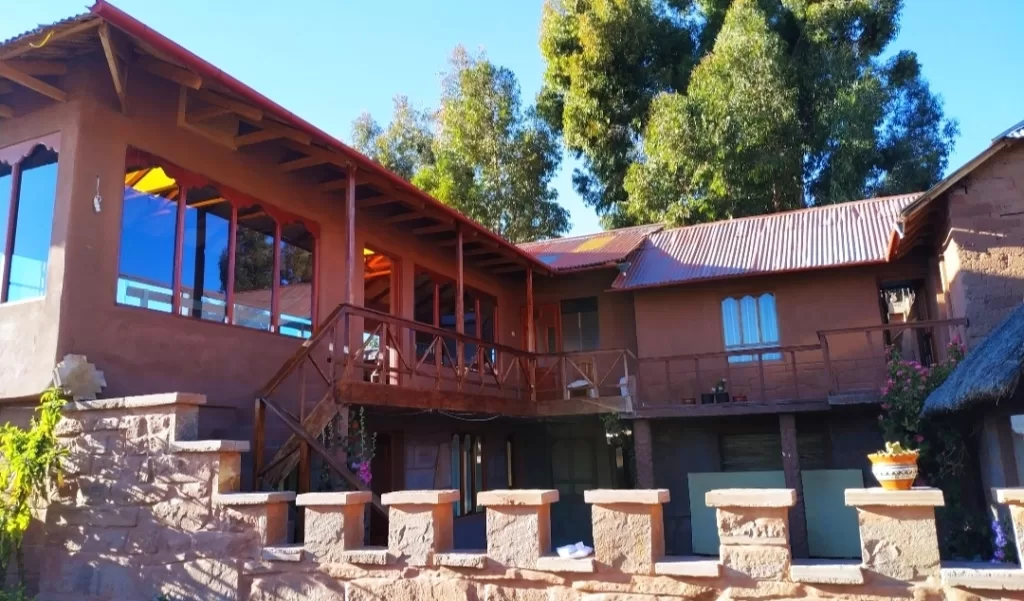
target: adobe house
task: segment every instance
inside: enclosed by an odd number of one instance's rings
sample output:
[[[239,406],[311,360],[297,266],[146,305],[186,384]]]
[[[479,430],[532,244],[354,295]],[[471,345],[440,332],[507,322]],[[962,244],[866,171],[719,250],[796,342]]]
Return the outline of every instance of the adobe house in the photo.
[[[198,421],[200,436],[253,441],[243,458],[245,491],[286,487],[302,492],[340,485],[364,489],[332,433],[347,427],[350,406],[365,409],[366,429],[378,435],[373,467],[370,539],[387,534],[378,495],[400,489],[456,489],[454,537],[460,549],[484,545],[485,519],[477,493],[498,488],[555,488],[562,494],[551,523],[554,544],[591,539],[584,490],[662,485],[673,493],[665,512],[670,552],[701,554],[718,545],[713,520],[699,519],[705,490],[730,486],[793,487],[793,545],[796,555],[847,556],[857,552],[834,544],[827,528],[846,528],[856,546],[856,514],[843,506],[842,490],[870,484],[865,454],[881,444],[875,418],[886,344],[895,344],[927,363],[974,317],[950,298],[974,283],[944,278],[932,219],[899,221],[922,197],[910,195],[676,229],[646,226],[515,247],[104,1],[85,13],[0,43],[0,204],[5,245],[0,287],[0,396],[7,408],[30,400],[50,382],[52,365],[67,354],[84,354],[106,374],[108,398],[180,391],[206,395]],[[597,413],[631,419],[637,466],[607,439]],[[803,487],[823,491],[805,504]],[[295,530],[302,533],[302,509],[295,511]]]

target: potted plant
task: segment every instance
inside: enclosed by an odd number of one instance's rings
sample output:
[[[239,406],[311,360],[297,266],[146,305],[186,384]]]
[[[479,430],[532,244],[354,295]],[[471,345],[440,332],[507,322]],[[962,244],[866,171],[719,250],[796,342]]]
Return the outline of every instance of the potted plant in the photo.
[[[701,398],[701,404],[725,403],[729,401],[729,395],[726,391],[726,379],[722,378],[715,384],[710,393],[702,393]]]
[[[918,468],[917,464],[919,452],[915,450],[904,449],[899,442],[887,442],[885,449],[868,455],[872,465],[872,472],[884,490],[910,490],[918,474]]]
[[[733,395],[732,400],[735,402],[744,402],[748,401],[748,397],[745,395]]]

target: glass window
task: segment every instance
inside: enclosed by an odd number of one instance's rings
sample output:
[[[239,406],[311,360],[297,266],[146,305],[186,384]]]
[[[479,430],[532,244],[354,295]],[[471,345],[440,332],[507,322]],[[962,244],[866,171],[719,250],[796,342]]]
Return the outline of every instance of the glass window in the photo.
[[[585,297],[587,298],[570,299],[561,301],[561,313],[563,344],[562,349],[566,352],[597,350],[599,346],[599,318],[597,297]]]
[[[15,165],[0,164],[0,233],[3,237],[0,246],[6,246],[7,236],[13,235],[13,250],[11,258],[5,257],[6,249],[0,251],[0,264],[4,269],[6,287],[3,291],[3,300],[12,301],[42,297],[45,293],[45,283],[52,232],[57,176],[58,153],[40,145]],[[15,217],[13,224],[8,217],[13,213]],[[12,201],[17,204],[11,208]]]
[[[477,494],[484,489],[483,443],[479,436],[471,435],[453,435],[451,445],[451,462],[452,488],[460,491],[460,499],[455,504],[454,512],[456,516],[466,515],[483,511],[483,507],[476,505]]]
[[[177,199],[180,189],[176,181],[157,166],[130,170],[126,173],[122,217],[117,298],[119,304],[141,307],[169,313],[172,309],[175,239],[178,205]]]
[[[189,179],[177,169],[139,151],[130,150],[125,180],[117,293],[117,303],[211,321],[233,324],[303,338],[311,337],[313,328],[315,238],[305,225],[294,221],[281,223],[249,198],[235,199],[229,189],[213,184],[202,186],[184,186],[174,178]],[[0,170],[0,190],[4,184],[4,172]],[[175,298],[175,284],[180,282],[180,290]]]
[[[182,263],[182,279],[180,308],[181,314],[195,318],[226,323],[226,293],[228,282],[229,242],[232,207],[213,186],[199,188],[190,188],[187,192],[186,201]]]
[[[724,341],[726,351],[769,348],[779,346],[779,335],[774,294],[766,293],[756,298],[750,295],[739,298],[725,298],[721,304]],[[739,363],[757,361],[758,354],[751,355],[733,355],[728,358],[730,363]],[[761,353],[762,360],[781,360],[781,353]]]

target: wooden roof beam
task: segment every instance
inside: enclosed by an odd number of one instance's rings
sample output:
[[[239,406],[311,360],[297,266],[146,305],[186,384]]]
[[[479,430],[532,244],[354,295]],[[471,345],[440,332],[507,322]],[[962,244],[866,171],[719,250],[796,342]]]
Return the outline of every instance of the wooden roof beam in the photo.
[[[181,128],[232,150],[238,150],[234,143],[234,138],[217,131],[210,130],[198,124],[189,122],[187,117],[188,95],[188,90],[185,86],[181,86],[179,93],[179,101],[177,117],[177,124]]]
[[[347,177],[341,177],[343,178],[324,182],[318,185],[318,190],[325,193],[346,190],[348,183]]]
[[[14,112],[13,108],[7,105],[0,104],[0,118],[5,118],[9,119],[14,117]]]
[[[357,208],[368,208],[401,202],[399,200],[391,196],[385,195],[381,195],[359,200],[357,200]]]
[[[66,92],[56,87],[19,70],[5,62],[0,62],[0,77],[12,81],[37,93],[50,98],[59,102],[67,102],[68,96]]]
[[[194,90],[199,90],[202,86],[202,78],[197,74],[189,70],[155,58],[148,55],[143,55],[136,61],[143,69],[152,74],[175,82],[181,85]]]
[[[498,266],[503,265],[511,263],[518,263],[515,259],[508,257],[501,257],[501,258],[486,260],[477,262],[474,264],[481,267],[485,267]]]
[[[438,233],[448,231],[454,231],[453,225],[450,223],[443,223],[434,225],[416,228],[412,230],[412,233],[417,235]]]
[[[485,247],[484,248],[472,249],[473,250],[464,251],[464,256],[473,256],[493,254],[499,254],[499,251],[493,248]]]
[[[214,106],[210,106],[194,110],[186,116],[190,122],[197,123],[233,113],[230,110],[222,107]]]
[[[279,170],[285,173],[288,173],[324,164],[324,161],[319,157],[304,157],[280,163],[278,165]]]
[[[518,265],[513,266],[495,269],[490,271],[491,273],[500,274],[513,273],[526,270],[525,266],[517,264]]]
[[[127,112],[127,97],[126,93],[127,73],[121,64],[125,56],[132,56],[125,49],[120,39],[115,39],[115,34],[112,33],[108,25],[105,21],[99,28],[99,36],[113,84],[123,113]]]
[[[81,23],[71,26],[59,31],[54,28],[46,32],[41,33],[37,36],[46,40],[48,44],[77,34],[99,26],[103,21],[99,18],[93,18]],[[7,60],[34,50],[34,46],[38,47],[38,44],[28,43],[18,46],[0,54],[0,60]],[[53,35],[49,35],[52,31]]]
[[[384,222],[388,224],[392,224],[426,218],[429,216],[414,210],[406,213],[384,219]]]
[[[227,109],[245,118],[249,121],[258,123],[262,122],[264,115],[262,109],[209,90],[201,89],[196,93],[196,97],[206,103]]]
[[[13,85],[7,81],[0,81],[0,95],[10,94],[14,89]]]
[[[294,128],[269,120],[256,121],[245,115],[239,113],[241,120],[255,126],[260,127],[263,131],[235,137],[235,143],[240,146],[278,139],[285,139],[301,145],[298,150],[312,157],[311,149],[304,148],[313,142],[311,136]],[[291,147],[287,142],[286,146]]]
[[[24,60],[11,60],[7,63],[25,74],[36,76],[53,76],[66,75],[68,71],[67,63],[58,61]]]

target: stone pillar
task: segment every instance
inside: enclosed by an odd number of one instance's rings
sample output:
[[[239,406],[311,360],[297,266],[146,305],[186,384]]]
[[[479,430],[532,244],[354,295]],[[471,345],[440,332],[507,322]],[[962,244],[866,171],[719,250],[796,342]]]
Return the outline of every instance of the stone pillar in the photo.
[[[783,465],[786,488],[794,490],[796,497],[796,502],[789,513],[790,542],[792,553],[795,557],[804,558],[809,556],[808,538],[802,486],[802,479],[797,441],[797,432],[794,414],[780,414],[779,418]]]
[[[996,499],[999,503],[1007,505],[1012,521],[1019,565],[1024,566],[1024,488],[1016,488],[1012,489],[997,489],[995,492]]]
[[[304,539],[304,549],[321,563],[339,563],[344,561],[343,552],[362,548],[364,540],[364,506],[372,500],[371,492],[355,491],[357,492],[332,492],[299,494],[296,499],[296,506],[305,508]]]
[[[654,489],[655,483],[653,461],[653,451],[651,429],[649,420],[636,418],[633,422],[633,433],[637,487],[641,489]]]
[[[550,519],[550,505],[559,500],[558,490],[496,490],[478,493],[477,504],[486,508],[487,557],[505,567],[535,569],[538,558],[551,552]]]
[[[459,499],[459,490],[425,490],[423,491],[402,491],[387,493],[382,496],[382,504],[389,507],[389,529],[388,548],[392,554],[406,556],[408,564],[414,566],[429,566],[433,564],[433,556],[437,553],[450,551],[453,547],[453,509],[451,504]]]
[[[584,498],[586,503],[592,504],[592,524],[596,559],[600,570],[613,570],[631,574],[654,574],[654,564],[664,556],[665,548],[662,504],[669,501],[669,491],[664,489],[647,490],[597,490],[585,491]]]
[[[845,495],[846,506],[857,507],[862,553],[862,567],[883,577],[904,581],[919,581],[939,576],[940,560],[934,508],[944,505],[942,491],[934,488],[917,488],[906,491],[889,491],[878,488],[866,489],[847,489]]]
[[[791,489],[723,489],[706,492],[706,505],[717,509],[716,518],[720,543],[720,561],[727,575],[739,576],[758,580],[786,580],[791,562],[791,551],[789,545],[789,509],[796,504],[796,492]]]

